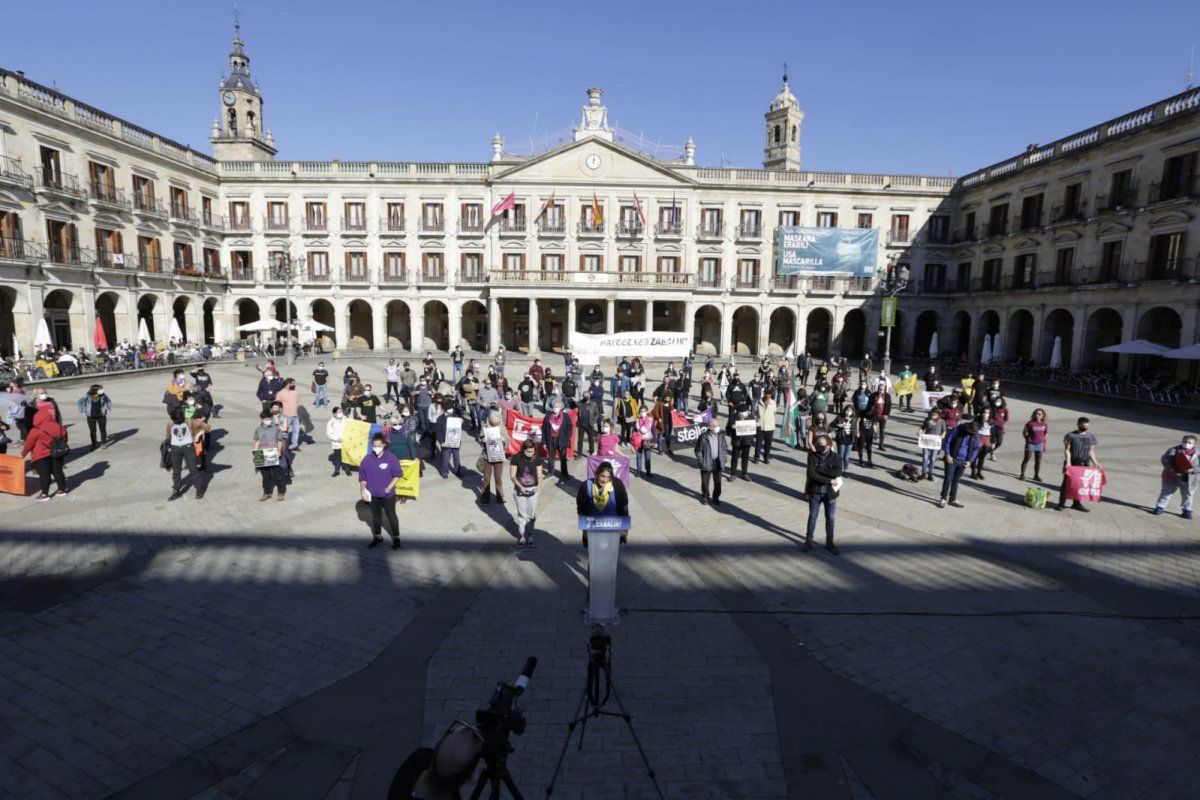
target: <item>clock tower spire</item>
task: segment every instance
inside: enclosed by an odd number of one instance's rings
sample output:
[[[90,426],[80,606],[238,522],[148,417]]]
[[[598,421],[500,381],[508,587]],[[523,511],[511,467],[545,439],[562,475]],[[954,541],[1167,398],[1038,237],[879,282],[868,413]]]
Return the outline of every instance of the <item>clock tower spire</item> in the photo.
[[[240,19],[235,7],[233,47],[229,55],[228,72],[219,85],[219,110],[210,139],[213,143],[214,155],[219,161],[254,161],[273,160],[276,153],[272,134],[264,127],[263,101],[260,89],[250,74],[250,60],[240,33]]]
[[[782,87],[764,116],[766,124],[766,142],[763,165],[766,170],[799,171],[801,160],[800,131],[804,115],[797,99],[789,87],[787,64],[784,63]]]

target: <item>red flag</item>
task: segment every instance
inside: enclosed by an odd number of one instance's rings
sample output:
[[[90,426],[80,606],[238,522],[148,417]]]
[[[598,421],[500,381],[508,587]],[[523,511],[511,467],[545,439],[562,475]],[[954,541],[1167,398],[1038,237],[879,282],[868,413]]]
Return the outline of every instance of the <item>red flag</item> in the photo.
[[[549,208],[553,206],[555,200],[556,190],[552,190],[552,194],[550,198],[545,203],[540,211],[538,216],[541,217],[545,212]]]
[[[95,351],[106,350],[110,347],[107,342],[106,334],[101,319],[96,318],[93,340],[93,346]]]
[[[603,213],[595,193],[594,191],[593,195],[592,218],[591,222],[593,227],[598,227],[603,224]]]
[[[505,211],[506,210],[515,208],[515,191],[510,191],[510,194],[494,206],[491,208],[491,215],[495,216]]]
[[[633,198],[635,203],[635,207],[643,228],[646,224],[646,218],[641,206],[641,201],[634,191]]]
[[[531,437],[539,444],[538,451],[539,456],[548,457],[548,451],[541,444],[543,417],[532,417],[521,414],[514,410],[510,410],[506,416],[506,425],[509,435],[509,445],[505,453],[511,456],[519,452],[524,441]],[[572,429],[576,431],[578,413],[576,409],[563,412],[572,420]],[[574,443],[577,438],[573,435],[568,447],[567,456],[570,460],[574,458]]]

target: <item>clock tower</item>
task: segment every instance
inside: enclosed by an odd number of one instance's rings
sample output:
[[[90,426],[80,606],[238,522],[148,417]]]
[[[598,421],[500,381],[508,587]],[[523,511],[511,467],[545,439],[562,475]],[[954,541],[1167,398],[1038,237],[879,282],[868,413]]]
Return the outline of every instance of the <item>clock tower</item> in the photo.
[[[215,159],[219,161],[258,161],[273,160],[276,153],[272,134],[264,126],[262,97],[258,84],[251,78],[249,62],[240,33],[240,22],[235,19],[235,34],[229,58],[229,72],[219,85],[219,112],[213,123],[211,137]]]
[[[782,88],[771,104],[765,115],[766,129],[766,143],[763,166],[768,170],[798,171],[800,167],[800,129],[804,115],[796,98],[789,88],[787,71],[785,63]]]

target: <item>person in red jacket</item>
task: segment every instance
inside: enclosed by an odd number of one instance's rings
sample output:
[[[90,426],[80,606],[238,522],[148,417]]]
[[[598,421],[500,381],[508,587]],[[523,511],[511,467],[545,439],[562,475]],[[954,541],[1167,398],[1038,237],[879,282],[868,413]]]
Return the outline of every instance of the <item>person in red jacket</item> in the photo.
[[[58,489],[56,496],[65,497],[69,494],[63,467],[66,453],[53,454],[53,442],[57,439],[67,443],[67,430],[57,421],[54,405],[48,400],[39,403],[34,415],[32,427],[25,439],[22,455],[30,455],[31,465],[38,473],[40,489],[40,494],[36,497],[36,501],[45,501],[50,499],[49,491],[52,474]]]

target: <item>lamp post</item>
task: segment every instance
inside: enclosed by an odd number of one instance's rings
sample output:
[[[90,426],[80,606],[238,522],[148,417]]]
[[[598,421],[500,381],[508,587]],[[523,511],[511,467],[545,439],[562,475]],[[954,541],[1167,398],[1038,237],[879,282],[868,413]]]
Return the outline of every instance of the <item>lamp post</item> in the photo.
[[[292,283],[298,274],[298,268],[294,260],[289,258],[287,254],[279,254],[270,268],[273,279],[284,282],[285,289],[285,364],[292,365],[296,363],[295,353],[292,344],[292,331],[295,325],[291,311],[290,291]]]
[[[910,276],[910,271],[907,265],[889,266],[886,276],[879,286],[879,290],[883,296],[882,325],[885,331],[884,336],[883,373],[886,376],[890,375],[891,361],[890,352],[891,330],[895,324],[897,300],[897,296],[908,287]]]

